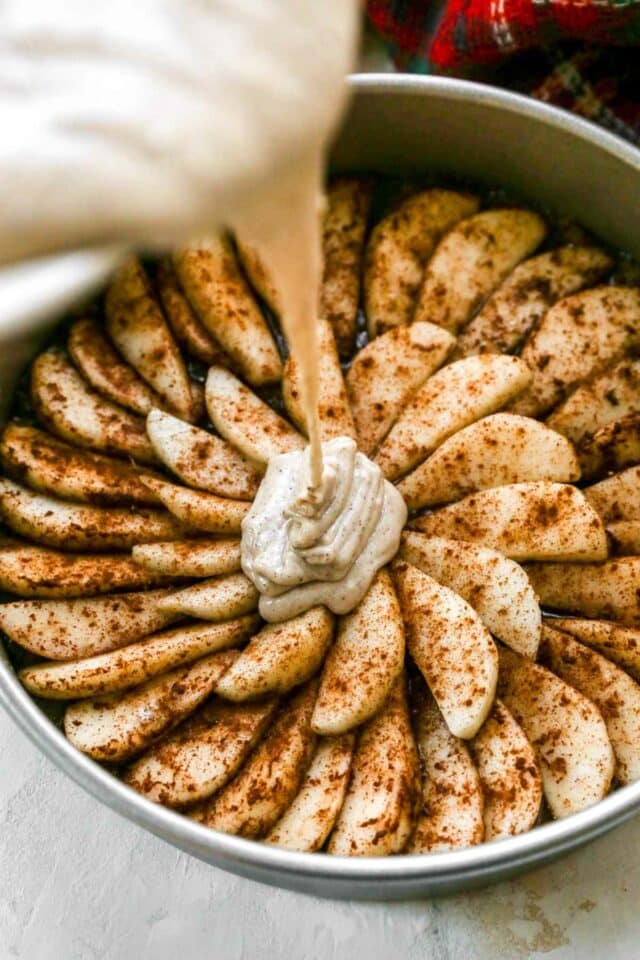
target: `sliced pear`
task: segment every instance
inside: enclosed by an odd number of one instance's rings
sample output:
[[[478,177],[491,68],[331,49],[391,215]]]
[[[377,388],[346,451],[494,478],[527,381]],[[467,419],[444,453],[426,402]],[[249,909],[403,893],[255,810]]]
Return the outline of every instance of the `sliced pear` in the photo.
[[[576,564],[560,563],[530,564],[525,568],[533,587],[544,606],[589,617],[617,620],[626,625],[640,625],[640,595],[637,588],[640,583],[640,557],[625,557],[598,564]]]
[[[397,484],[410,511],[459,499],[474,491],[516,483],[543,480],[561,482],[576,481],[580,476],[579,461],[572,444],[564,437],[535,420],[506,413],[497,413],[477,421],[448,438],[431,456]]]
[[[545,799],[554,817],[562,818],[577,812],[601,800],[609,790],[614,770],[614,757],[606,726],[600,712],[591,701],[545,668],[504,648],[500,652],[500,695],[538,754]]]
[[[414,319],[433,322],[455,333],[463,327],[487,298],[523,259],[532,254],[546,236],[546,226],[542,218],[533,212],[521,209],[492,209],[478,213],[459,223],[441,240],[426,268],[423,283],[417,300]]]
[[[450,730],[456,736],[467,739],[475,735],[488,715],[494,699],[498,672],[498,655],[491,635],[471,606],[461,597],[414,566],[401,561],[395,561],[393,570],[406,625],[408,649],[430,688]]]
[[[0,441],[0,461],[6,473],[19,481],[23,480],[33,489],[67,499],[103,505],[130,503],[149,505],[160,503],[159,498],[145,482],[145,472],[123,461],[96,454],[68,445],[35,428],[10,422],[5,428]]]
[[[236,573],[202,581],[180,591],[168,594],[160,603],[163,610],[176,615],[216,621],[230,619],[253,611],[257,608],[259,596],[258,591],[243,573]]]
[[[484,799],[479,777],[466,744],[450,732],[435,701],[430,694],[419,698],[416,715],[416,737],[422,761],[422,785],[420,810],[409,850],[413,853],[430,853],[468,847],[481,843],[484,837],[483,813]]]
[[[221,237],[208,241],[199,248],[181,251],[174,255],[174,264],[179,281],[198,318],[236,365],[244,378],[255,387],[280,380],[282,366],[275,342],[263,317],[239,268],[229,241]]]
[[[128,692],[112,694],[96,699],[79,701],[67,707],[64,718],[64,731],[67,738],[76,748],[97,760],[116,762],[125,760],[140,752],[191,713],[214,691],[217,683],[237,654],[232,651],[223,651],[200,659],[194,663],[152,679]]]
[[[394,684],[400,675],[404,664],[405,638],[401,611],[392,581],[387,571],[383,568],[377,574],[370,588],[353,612],[339,619],[336,640],[326,659],[311,725],[316,732],[326,735],[337,735],[350,730],[374,716],[386,701]]]
[[[235,573],[241,569],[241,560],[240,539],[221,540],[215,539],[208,540],[198,539],[196,540],[170,541],[137,545],[132,548],[132,559],[146,569],[157,574],[162,574],[174,577],[214,577],[222,574]]]
[[[536,328],[549,308],[557,301],[596,283],[613,267],[613,260],[606,252],[596,247],[567,245],[532,257],[519,264],[490,297],[478,315],[473,318],[460,337],[456,347],[456,355],[463,356],[488,352],[510,352],[519,346],[530,332]]]
[[[582,643],[591,647],[621,667],[637,680],[640,680],[640,630],[603,620],[553,617],[547,619],[547,625],[574,636]]]
[[[267,625],[255,635],[218,686],[218,694],[224,698],[235,701],[243,701],[274,693],[283,694],[309,679],[320,667],[333,636],[335,618],[325,607],[314,607],[306,612],[283,623]]]
[[[484,840],[489,841],[526,832],[535,825],[539,814],[542,796],[542,783],[536,753],[521,727],[503,703],[497,698],[490,714],[478,733],[469,745],[478,771],[484,795]]]
[[[53,351],[45,351],[38,356],[32,365],[30,385],[32,403],[38,419],[51,431],[70,443],[125,457],[131,457],[143,463],[157,463],[156,456],[146,434],[144,420],[104,399],[88,387],[77,372],[63,356]]]
[[[166,590],[150,591],[87,599],[48,601],[16,601],[0,605],[0,629],[13,641],[31,652],[47,659],[68,661],[89,657],[115,650],[132,643],[164,627],[178,618],[175,614],[162,608],[159,603],[167,594]]]
[[[617,286],[601,286],[575,294],[560,301],[549,310],[522,350],[521,357],[532,369],[533,383],[511,406],[513,412],[530,416],[541,416],[546,414],[576,386],[586,379],[600,373],[608,364],[617,359],[631,346],[638,342],[638,330],[640,326],[640,290]]]
[[[583,490],[584,495],[588,501],[600,515],[605,523],[616,522],[622,520],[632,520],[640,518],[640,466],[629,468]]]
[[[470,357],[448,365],[428,379],[409,402],[383,441],[375,458],[388,479],[394,479],[406,473],[421,462],[452,434],[473,422],[499,409],[524,389],[531,382],[531,373],[519,358],[499,355],[487,355]]]
[[[331,832],[344,802],[352,765],[354,742],[354,734],[343,734],[342,736],[322,738],[318,743],[314,756],[298,793],[290,806],[264,839],[265,843],[292,850],[311,852],[320,850]]]
[[[258,618],[251,615],[221,624],[197,624],[179,627],[153,635],[113,651],[84,659],[61,662],[50,662],[23,669],[19,674],[22,684],[33,694],[47,698],[65,700],[98,696],[127,689],[176,667],[191,663],[203,656],[241,645],[258,627]]]
[[[356,426],[361,449],[368,455],[372,453],[389,430],[414,393],[443,363],[455,342],[452,336],[440,328],[428,323],[414,323],[393,328],[371,341],[356,354],[346,377],[347,390]]]
[[[610,423],[632,413],[640,413],[640,360],[626,359],[618,363],[591,382],[581,385],[563,402],[554,410],[547,420],[547,425],[563,434],[575,443],[579,443]]]
[[[593,436],[585,438],[578,448],[578,453],[584,477],[593,478],[606,472],[617,471],[640,462],[640,413],[633,413],[607,424],[598,430]]]
[[[164,258],[158,265],[155,278],[156,287],[168,322],[177,343],[188,355],[207,365],[224,363],[226,358],[222,349],[196,316],[180,285],[170,258]]]
[[[225,534],[240,534],[242,522],[250,508],[250,502],[220,497],[211,493],[194,490],[190,488],[162,482],[149,481],[165,507],[185,525],[196,531]]]
[[[206,405],[211,420],[218,432],[245,456],[258,464],[266,465],[271,457],[279,454],[303,449],[306,443],[304,438],[280,416],[228,371],[221,367],[212,367],[209,371],[206,384]]]
[[[178,807],[208,798],[226,784],[241,766],[263,734],[275,711],[276,701],[271,700],[255,704],[228,704],[214,698],[181,724],[178,729],[149,750],[129,767],[124,777],[126,783],[149,799],[169,807]]]
[[[193,420],[196,414],[189,377],[184,362],[154,294],[148,276],[137,257],[131,257],[117,269],[107,290],[105,299],[106,327],[110,337],[122,355],[159,396],[167,407],[184,419]]]
[[[75,365],[90,385],[100,394],[113,402],[142,415],[147,414],[152,407],[158,405],[160,401],[158,395],[141,379],[130,365],[123,361],[105,334],[102,325],[88,317],[75,322],[70,329],[67,347]]]
[[[127,549],[139,541],[166,540],[184,533],[183,529],[172,516],[164,511],[140,508],[133,511],[125,507],[102,507],[67,502],[34,492],[5,478],[0,478],[0,516],[12,530],[39,543],[68,550],[95,551]]]
[[[604,527],[598,515],[578,489],[570,485],[540,481],[507,485],[470,494],[462,500],[414,520],[412,527],[431,536],[438,536],[478,543],[499,551],[513,560],[546,560],[587,561],[604,560],[607,556],[607,542]]]
[[[615,664],[567,634],[545,626],[544,633],[544,650],[550,669],[595,704],[603,716],[616,759],[615,778],[619,784],[627,784],[640,779],[640,685]]]
[[[340,356],[350,357],[355,346],[362,266],[366,229],[373,187],[373,180],[361,177],[337,177],[329,183],[323,230],[323,251],[324,269],[321,290],[320,314],[331,323]]]
[[[373,337],[393,327],[409,322],[412,318],[415,303],[423,278],[425,264],[442,236],[463,218],[475,213],[479,205],[478,199],[468,194],[436,189],[432,189],[411,196],[379,222],[373,230],[367,244],[364,274],[364,296],[369,335]]]
[[[246,837],[260,837],[267,833],[281,817],[297,794],[315,748],[316,738],[310,727],[310,720],[318,684],[312,680],[284,705],[275,723],[237,775],[215,796],[194,808],[188,816],[216,830]]]
[[[397,681],[383,709],[363,727],[353,760],[351,781],[328,846],[328,853],[346,856],[382,856],[401,852],[409,841],[414,825],[419,793],[419,761],[410,721],[405,688],[406,679],[402,675]]]
[[[318,354],[316,358],[318,377],[318,401],[317,410],[320,423],[321,439],[325,441],[341,436],[347,436],[358,439],[331,325],[326,319],[320,318],[317,325],[318,345]],[[306,433],[307,429],[301,398],[301,373],[297,360],[290,354],[284,369],[282,386],[284,403],[290,417],[301,432]]]
[[[436,537],[430,538],[421,533],[405,532],[402,537],[399,557],[423,571],[439,583],[458,594],[472,606],[486,627],[493,635],[524,656],[536,659],[541,632],[541,614],[536,595],[523,569],[516,563],[495,550],[465,542]]]
[[[247,278],[252,288],[267,305],[274,315],[279,316],[281,312],[281,306],[278,291],[273,279],[263,261],[258,250],[245,236],[241,237],[236,235],[235,242],[238,259]]]
[[[171,579],[144,569],[126,555],[75,555],[44,548],[16,541],[5,540],[0,542],[0,589],[24,597],[80,597],[124,590],[141,589]]]
[[[256,494],[260,481],[260,475],[257,469],[225,441],[206,431],[193,426],[158,409],[153,409],[147,417],[147,433],[157,455],[164,465],[181,479],[185,484],[226,497],[251,501]]]

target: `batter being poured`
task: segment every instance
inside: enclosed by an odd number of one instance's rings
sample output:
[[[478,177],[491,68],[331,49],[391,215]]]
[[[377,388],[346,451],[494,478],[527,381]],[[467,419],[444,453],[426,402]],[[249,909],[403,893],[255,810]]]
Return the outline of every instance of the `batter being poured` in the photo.
[[[396,552],[408,512],[401,494],[384,478],[380,468],[358,451],[352,438],[339,437],[322,444],[318,411],[318,350],[317,323],[322,264],[321,245],[321,195],[323,152],[316,151],[278,182],[262,208],[254,211],[252,220],[237,225],[256,248],[277,289],[280,318],[299,371],[301,399],[310,444],[306,449],[272,458],[251,510],[243,522],[241,553],[243,570],[260,591],[260,614],[272,623],[290,618],[320,603],[337,613],[346,613],[353,609],[366,592],[377,570],[389,561]]]
[[[275,457],[271,462],[254,503],[242,526],[242,568],[261,593],[260,612],[267,621],[285,620],[321,603],[337,613],[347,613],[359,603],[377,571],[395,555],[407,513],[401,494],[385,480],[379,468],[358,452],[352,439],[343,436],[322,445],[318,412],[318,349],[317,322],[322,271],[322,186],[324,166],[324,142],[316,142],[271,182],[269,190],[255,196],[251,209],[237,211],[232,224],[245,241],[255,248],[276,289],[280,318],[290,349],[300,372],[300,397],[310,445],[306,450]],[[356,6],[346,3],[342,14],[347,20]]]

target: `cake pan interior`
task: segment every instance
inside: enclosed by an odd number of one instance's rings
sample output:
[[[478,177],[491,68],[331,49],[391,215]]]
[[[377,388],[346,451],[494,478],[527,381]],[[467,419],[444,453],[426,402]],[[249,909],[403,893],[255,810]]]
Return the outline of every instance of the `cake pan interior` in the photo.
[[[352,79],[353,99],[333,152],[333,168],[425,177],[498,187],[553,214],[575,218],[607,242],[640,258],[640,154],[633,148],[594,127],[551,108],[511,94],[468,83],[427,78],[369,75]],[[525,835],[453,853],[360,860],[292,853],[214,832],[145,800],[73,748],[19,685],[4,651],[0,649],[0,698],[17,723],[54,762],[102,802],[176,846],[212,864],[257,880],[327,897],[382,899],[435,895],[485,884],[546,862],[612,828],[640,809],[640,783],[618,790],[596,806],[566,820],[544,825]],[[64,307],[91,292],[109,274],[119,251],[104,250],[49,259],[47,266],[52,285],[43,284],[41,266],[22,265],[13,278],[12,311],[0,325],[0,417],[5,410],[17,375]]]

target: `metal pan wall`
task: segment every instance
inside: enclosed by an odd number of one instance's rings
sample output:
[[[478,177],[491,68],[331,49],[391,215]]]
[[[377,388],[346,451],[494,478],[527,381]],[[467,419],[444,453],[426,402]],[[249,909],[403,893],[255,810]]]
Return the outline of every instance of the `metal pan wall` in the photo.
[[[461,81],[388,75],[352,77],[353,99],[332,155],[335,168],[394,173],[431,173],[505,188],[550,212],[577,218],[606,241],[640,258],[640,152],[595,127],[558,110],[509,93]],[[0,701],[27,735],[63,770],[97,798],[132,821],[200,859],[243,876],[311,894],[349,899],[396,899],[441,894],[484,885],[547,862],[609,830],[640,810],[640,782],[620,789],[595,806],[565,820],[544,825],[524,835],[452,853],[359,860],[290,852],[214,832],[141,797],[71,746],[22,689],[0,645]],[[37,267],[21,266],[14,288],[11,323],[0,322],[0,417],[13,388],[15,375],[36,349],[39,339],[66,305],[94,289],[108,274],[114,262],[113,249],[49,259],[46,285]]]

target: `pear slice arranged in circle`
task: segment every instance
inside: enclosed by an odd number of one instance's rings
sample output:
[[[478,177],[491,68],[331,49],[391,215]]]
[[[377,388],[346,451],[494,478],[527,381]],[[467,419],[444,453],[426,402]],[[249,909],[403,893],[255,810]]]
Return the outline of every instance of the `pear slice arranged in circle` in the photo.
[[[525,832],[531,829],[538,819],[542,797],[542,787],[541,776],[535,751],[523,730],[503,703],[496,698],[491,713],[478,733],[469,744],[478,772],[484,796],[484,839],[488,841]]]
[[[312,727],[318,733],[326,735],[338,735],[353,729],[376,714],[384,704],[402,671],[405,657],[405,634],[400,605],[389,573],[382,569],[357,607],[349,614],[340,618],[335,642],[328,653],[321,676],[320,687],[312,719]]]
[[[494,699],[498,674],[498,654],[491,635],[473,609],[464,599],[417,568],[403,561],[395,561],[393,569],[406,626],[408,650],[424,677],[451,731],[456,736],[467,740],[476,734],[489,713]]]
[[[206,431],[191,425],[158,409],[152,409],[147,418],[147,434],[160,461],[185,484],[222,496],[243,500],[252,500],[256,493],[260,482],[260,474],[256,467],[239,454],[225,441]]]
[[[316,737],[309,726],[317,689],[317,681],[312,680],[283,705],[278,716],[266,736],[251,755],[248,761],[230,782],[209,800],[197,805],[188,815],[195,820],[217,830],[246,837],[262,837],[273,827],[291,804],[297,794],[315,750]]]
[[[614,772],[614,754],[603,717],[595,705],[583,695],[542,666],[534,663],[503,647],[500,652],[500,695],[531,743],[536,745],[540,766],[545,799],[553,815],[562,818],[586,808],[604,797],[609,790]]]
[[[141,463],[156,464],[157,459],[146,433],[144,420],[107,400],[91,389],[62,355],[53,351],[46,351],[38,356],[31,369],[31,398],[35,412],[41,423],[62,439],[69,443],[122,457],[132,457]]]
[[[422,787],[416,826],[408,850],[413,853],[428,853],[468,847],[481,843],[484,838],[484,798],[480,779],[466,743],[451,733],[432,695],[422,692],[417,701],[416,720],[416,735],[418,748],[422,759]]]
[[[532,659],[536,659],[541,633],[541,613],[536,595],[524,570],[516,563],[494,550],[467,542],[427,536],[416,532],[406,532],[402,538],[399,556],[458,594],[472,606],[484,624],[494,636],[516,651]]]
[[[320,739],[314,755],[298,793],[289,807],[264,838],[265,843],[293,850],[312,852],[321,849],[332,830],[344,802],[351,770],[355,737],[353,733]]]
[[[413,830],[419,791],[419,761],[409,717],[406,693],[406,681],[403,675],[396,683],[385,705],[379,714],[367,722],[360,736],[352,764],[351,781],[334,829],[329,839],[328,852],[341,856],[382,856],[399,852],[405,847]]]
[[[104,506],[132,503],[147,506],[160,504],[160,499],[147,483],[148,473],[126,462],[69,445],[36,428],[10,422],[4,430],[0,442],[0,459],[7,474],[17,480],[21,480],[33,490],[65,499]]]
[[[169,735],[153,746],[127,769],[124,781],[147,798],[171,807],[179,807],[206,799],[221,789],[234,776],[264,733],[275,712],[277,701],[269,700],[253,704],[228,704],[214,697],[208,701]]]
[[[257,617],[247,616],[235,620],[217,624],[201,623],[182,626],[147,637],[113,651],[79,660],[45,663],[23,669],[20,674],[21,681],[29,691],[44,698],[63,699],[85,698],[120,691],[137,685],[157,675],[221,650],[241,645],[258,627]]]
[[[158,257],[129,255],[104,290],[65,319],[32,363],[0,435],[0,632],[24,689],[38,700],[62,701],[68,741],[146,798],[218,830],[287,850],[364,857],[455,851],[533,830],[542,820],[575,814],[640,776],[640,303],[635,266],[561,223],[547,225],[535,211],[495,206],[496,196],[352,173],[329,180],[322,233],[324,270],[317,294],[320,438],[346,444],[396,488],[399,529],[379,570],[368,564],[380,491],[357,488],[365,513],[359,517],[328,460],[318,505],[320,536],[294,537],[303,565],[279,554],[294,512],[283,513],[264,545],[273,561],[272,586],[262,596],[243,570],[242,528],[265,508],[264,477],[274,457],[303,453],[309,444],[301,365],[287,343],[276,251],[259,246],[248,219],[240,236],[220,232]],[[329,550],[337,523],[358,554],[351,568]],[[315,496],[297,497],[302,476],[286,475],[301,513],[316,514]],[[349,611],[344,575],[367,584],[359,603]],[[311,593],[322,582],[326,607]],[[302,565],[314,583],[299,587]]]
[[[217,682],[235,659],[232,650],[202,658],[191,665],[178,668],[151,680],[129,692],[112,694],[96,699],[81,700],[67,707],[64,719],[64,731],[70,742],[80,750],[95,759],[111,762],[122,761],[138,753],[196,709],[215,689]]]
[[[602,521],[580,490],[570,485],[540,481],[507,485],[473,493],[461,500],[415,520],[412,527],[431,536],[441,536],[478,543],[499,551],[511,559],[522,561],[588,561],[605,560],[608,554],[606,534]]]

